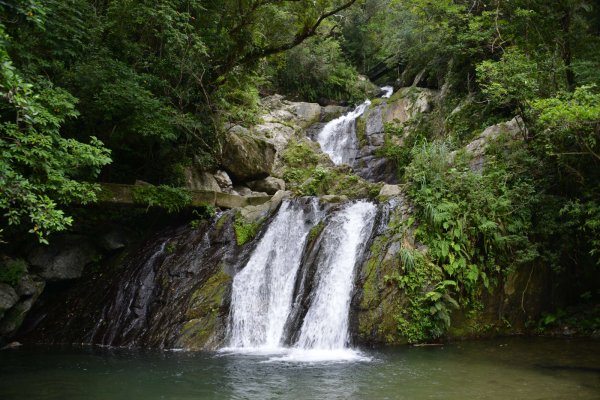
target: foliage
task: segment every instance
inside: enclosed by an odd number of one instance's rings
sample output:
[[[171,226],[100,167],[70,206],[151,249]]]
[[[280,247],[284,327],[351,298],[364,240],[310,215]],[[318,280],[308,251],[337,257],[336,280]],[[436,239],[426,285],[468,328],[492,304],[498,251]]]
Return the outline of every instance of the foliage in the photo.
[[[0,282],[8,284],[12,286],[16,286],[19,282],[21,277],[27,272],[27,265],[25,261],[21,259],[6,259],[0,267]]]
[[[190,226],[194,229],[198,229],[202,223],[213,218],[216,214],[216,210],[214,206],[209,205],[193,209],[192,214],[196,217],[190,222]]]
[[[325,223],[321,220],[320,222],[311,228],[308,235],[308,239],[309,241],[313,241],[318,238],[325,227]]]
[[[308,101],[317,101],[321,99],[327,99],[339,101],[345,100],[358,101],[363,99],[364,95],[356,85],[358,78],[357,71],[344,58],[338,41],[330,37],[322,38],[318,37],[307,41],[301,45],[282,55],[275,61],[274,74],[274,82],[278,89],[284,92]]]
[[[260,228],[262,221],[252,222],[248,222],[244,220],[241,216],[236,216],[234,224],[234,229],[236,240],[237,245],[241,246],[245,244],[255,238]]]
[[[541,80],[538,76],[540,72],[535,62],[528,57],[518,48],[511,48],[506,50],[499,61],[486,60],[476,66],[478,80],[480,81],[482,94],[497,106],[511,105],[520,105],[519,103],[523,101],[529,101],[537,97],[539,93]]]
[[[496,156],[491,155],[482,174],[470,170],[466,155],[451,152],[445,142],[432,142],[413,147],[412,160],[405,170],[406,191],[414,207],[414,216],[399,225],[395,222],[391,228],[406,235],[409,228],[414,230],[415,239],[428,249],[423,253],[403,244],[398,254],[402,272],[392,279],[406,292],[409,304],[397,317],[399,332],[411,342],[437,339],[449,329],[451,312],[460,306],[467,308],[478,303],[484,290],[490,290],[509,272],[538,258],[536,244],[531,242],[528,237],[533,225],[531,211],[537,199],[530,179],[521,175],[516,161],[502,159],[502,151]]]
[[[88,145],[74,139],[62,137],[60,130],[65,121],[78,115],[75,109],[76,99],[63,89],[55,87],[42,77],[34,83],[26,81],[12,63],[4,45],[11,39],[4,33],[4,26],[0,24],[0,95],[2,99],[0,106],[0,207],[4,212],[3,216],[8,225],[30,226],[29,232],[35,234],[41,243],[47,243],[47,237],[50,233],[66,229],[73,221],[58,207],[74,202],[85,204],[96,200],[98,186],[82,180],[96,177],[102,167],[110,162],[109,152],[97,138],[91,137]]]
[[[289,189],[299,196],[317,196],[330,194],[335,195],[345,195],[351,198],[375,198],[378,194],[381,188],[382,184],[376,184],[370,183],[356,175],[353,174],[345,167],[328,168],[321,166],[305,168],[287,168],[284,173],[284,179]]]
[[[456,155],[453,160],[445,143],[434,142],[415,150],[413,161],[406,170],[407,180],[407,191],[416,208],[416,215],[420,223],[415,238],[428,246],[430,258],[449,276],[457,281],[457,290],[468,296],[476,294],[480,287],[489,288],[499,273],[505,273],[521,264],[533,260],[536,252],[526,235],[531,228],[530,209],[534,200],[534,189],[530,181],[511,170],[511,166],[489,161],[482,175],[471,171],[467,162]]]
[[[172,213],[177,212],[191,204],[192,199],[188,190],[180,188],[175,188],[165,185],[156,186],[152,185],[140,185],[134,187],[132,191],[133,201],[136,203],[146,205],[149,207],[157,207],[164,208],[167,212]]]
[[[283,154],[283,160],[288,167],[296,168],[315,167],[319,162],[319,155],[310,147],[308,143],[302,142],[295,142],[291,141],[287,146]]]

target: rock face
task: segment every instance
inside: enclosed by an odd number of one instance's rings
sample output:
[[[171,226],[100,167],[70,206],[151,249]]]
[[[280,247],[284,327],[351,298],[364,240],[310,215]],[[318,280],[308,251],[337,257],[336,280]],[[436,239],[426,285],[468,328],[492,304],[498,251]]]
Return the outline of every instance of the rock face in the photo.
[[[30,253],[28,257],[29,262],[40,276],[46,280],[53,281],[75,279],[80,278],[84,267],[94,260],[98,254],[94,246],[86,242],[86,237],[75,235],[66,235],[56,239],[52,246],[36,246]]]
[[[372,182],[381,181],[392,184],[398,183],[398,173],[396,163],[378,155],[378,151],[385,145],[386,137],[384,126],[388,123],[398,126],[402,126],[414,118],[432,111],[436,92],[428,89],[411,87],[399,89],[390,99],[376,99],[369,108],[357,121],[357,135],[360,145],[360,149],[353,166],[356,174]],[[402,138],[389,137],[386,139],[397,145],[402,145]]]
[[[247,257],[249,246],[236,246],[233,230],[234,209],[219,216],[212,222],[206,222],[195,229],[185,226],[174,229],[167,229],[145,243],[132,248],[113,265],[106,265],[97,271],[87,274],[78,284],[73,286],[59,298],[47,301],[43,309],[33,309],[23,328],[23,341],[47,343],[94,343],[117,346],[121,346],[199,349],[217,347],[224,340],[226,319],[228,314],[228,295],[235,266]]]
[[[238,135],[229,133],[227,136],[225,145],[223,149],[222,163],[225,168],[230,173],[239,181],[243,182],[256,179],[260,179],[269,176],[271,172],[275,158],[276,149],[274,145],[260,138],[248,135]]]

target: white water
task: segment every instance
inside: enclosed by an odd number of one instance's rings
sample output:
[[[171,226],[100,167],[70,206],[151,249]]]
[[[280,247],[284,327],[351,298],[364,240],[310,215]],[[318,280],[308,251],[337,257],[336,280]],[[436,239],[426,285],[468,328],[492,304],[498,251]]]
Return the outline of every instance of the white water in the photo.
[[[306,224],[308,216],[302,208],[290,202],[285,202],[255,250],[245,268],[236,275],[233,282],[230,327],[230,344],[222,351],[273,356],[269,361],[299,362],[348,361],[369,360],[359,352],[348,348],[348,318],[356,266],[373,228],[376,209],[374,204],[364,201],[348,205],[332,215],[322,235],[322,253],[319,257],[313,298],[303,322],[297,344],[292,348],[282,348],[285,323],[291,311],[294,284],[308,233],[313,224]],[[312,206],[315,211],[317,206],[314,201]]]
[[[319,263],[318,276],[318,283],[315,294],[300,331],[300,336],[296,347],[303,349],[338,350],[346,348],[348,344],[348,322],[351,297],[354,281],[356,264],[372,231],[376,210],[375,204],[364,201],[360,201],[346,207],[334,215],[328,225],[323,235],[324,240],[323,247],[326,251]]]
[[[385,98],[390,98],[393,93],[393,87],[391,86],[384,86],[380,88],[384,91],[386,92],[380,97]]]
[[[276,349],[280,347],[285,323],[290,312],[295,281],[307,235],[313,224],[305,222],[309,219],[301,204],[285,201],[257,246],[247,264],[234,278],[232,292],[230,331],[230,347],[259,350]],[[310,205],[316,213],[317,203],[314,199]]]
[[[338,165],[343,163],[352,165],[357,154],[358,150],[358,143],[356,135],[356,121],[368,108],[372,101],[367,100],[352,111],[327,123],[319,133],[316,138],[322,149],[330,157],[334,164]],[[384,98],[390,98],[393,93],[393,86],[384,86],[379,88],[385,92],[381,97]]]
[[[356,131],[356,119],[360,117],[366,110],[371,102],[367,100],[352,111],[329,122],[325,125],[318,135],[317,139],[323,151],[328,154],[332,161],[337,165],[344,163],[351,164],[356,156],[357,148]]]

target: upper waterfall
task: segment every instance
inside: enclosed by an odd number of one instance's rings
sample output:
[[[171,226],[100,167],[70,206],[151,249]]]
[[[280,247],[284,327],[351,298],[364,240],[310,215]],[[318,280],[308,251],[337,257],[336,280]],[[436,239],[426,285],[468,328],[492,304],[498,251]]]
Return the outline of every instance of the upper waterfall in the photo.
[[[371,102],[367,100],[350,112],[331,121],[324,126],[317,136],[317,140],[320,144],[323,151],[329,155],[334,164],[352,164],[356,155],[358,145],[356,135],[356,119],[360,117],[367,109]]]
[[[324,126],[317,136],[316,139],[324,153],[329,155],[334,164],[338,165],[343,163],[352,165],[357,155],[359,146],[356,134],[356,121],[368,108],[371,103],[371,100],[366,100],[352,111],[329,122]],[[380,97],[385,98],[390,98],[393,92],[393,86],[384,86],[380,88],[385,93]]]

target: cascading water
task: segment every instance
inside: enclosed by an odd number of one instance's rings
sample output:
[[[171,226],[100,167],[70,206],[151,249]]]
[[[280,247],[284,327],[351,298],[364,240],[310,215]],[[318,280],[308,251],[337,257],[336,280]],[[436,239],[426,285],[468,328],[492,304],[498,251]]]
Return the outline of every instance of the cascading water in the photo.
[[[384,98],[389,98],[392,96],[393,92],[393,87],[391,86],[384,86],[380,88],[382,89],[381,90],[385,92],[381,97]]]
[[[311,221],[311,216],[318,214],[316,199],[311,199],[307,207],[299,201],[285,201],[257,246],[247,264],[235,277],[233,282],[230,323],[230,348],[258,349],[277,349],[281,344],[285,323],[291,308],[295,280],[308,233],[317,221]]]
[[[328,350],[345,349],[348,344],[348,324],[350,303],[357,260],[359,260],[373,228],[377,208],[374,204],[364,201],[359,201],[344,208],[332,217],[323,234],[323,252],[317,273],[317,284],[312,302],[304,320],[296,347],[301,349]]]
[[[314,279],[310,303],[293,348],[284,348],[286,322],[291,316],[294,290],[309,231],[323,215],[319,212],[316,199],[311,199],[308,207],[302,205],[299,200],[285,202],[261,239],[247,264],[235,277],[233,282],[229,334],[229,346],[222,350],[239,352],[288,353],[281,360],[307,361],[356,358],[356,353],[347,351],[349,310],[356,265],[371,234],[377,209],[373,203],[361,201],[342,207],[327,219],[327,224],[323,231]]]
[[[356,121],[368,108],[372,101],[367,100],[352,111],[327,123],[319,133],[316,138],[322,149],[330,157],[334,164],[338,165],[343,163],[352,165],[358,153],[358,141],[356,135]],[[393,86],[384,86],[380,88],[385,93],[380,97],[385,98],[390,98],[393,92]]]
[[[366,101],[350,112],[327,123],[317,136],[317,140],[321,146],[322,150],[329,155],[331,159],[336,165],[344,163],[351,164],[356,156],[358,144],[356,137],[356,119],[360,117],[366,110],[371,103],[368,99]]]

